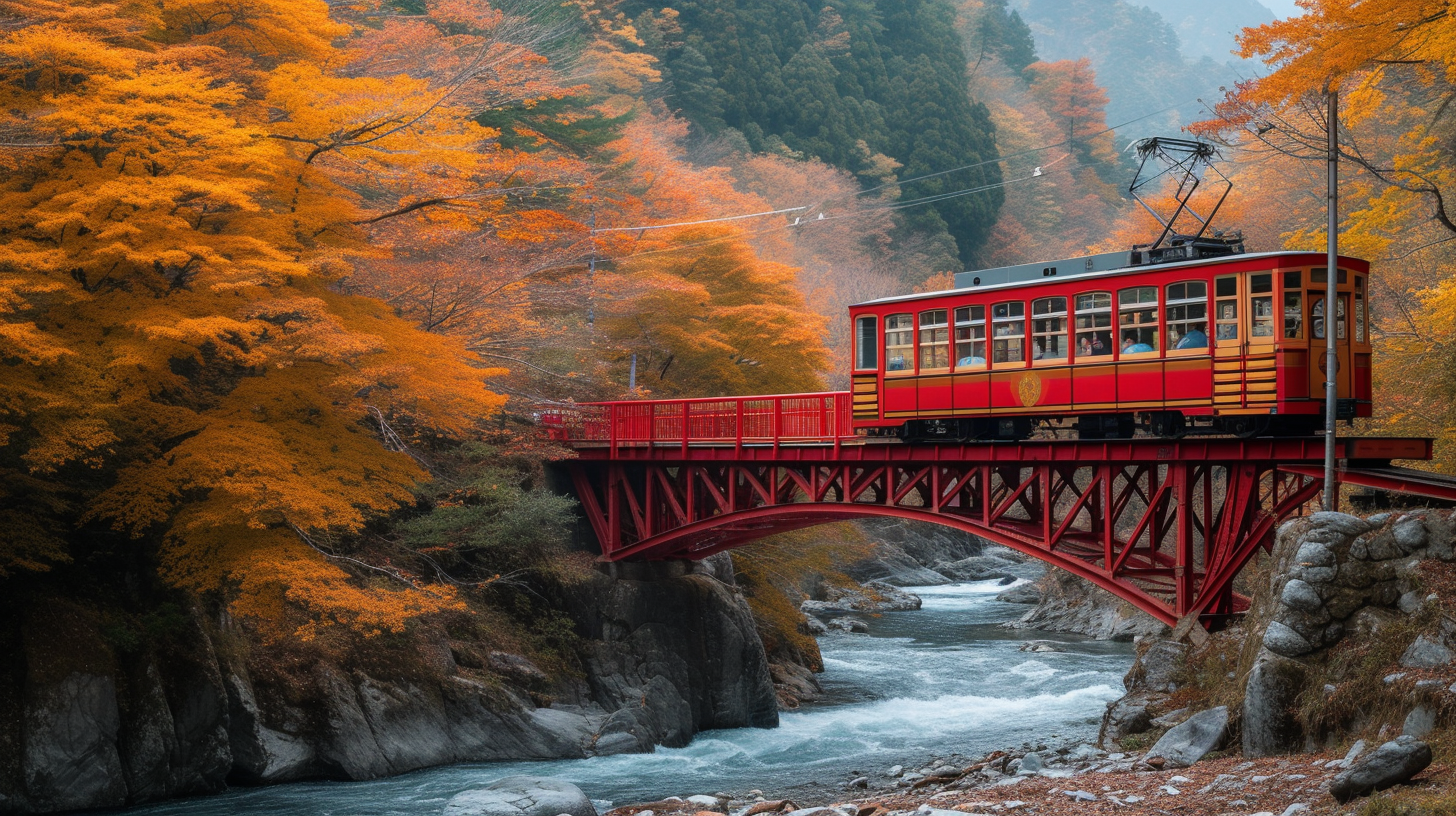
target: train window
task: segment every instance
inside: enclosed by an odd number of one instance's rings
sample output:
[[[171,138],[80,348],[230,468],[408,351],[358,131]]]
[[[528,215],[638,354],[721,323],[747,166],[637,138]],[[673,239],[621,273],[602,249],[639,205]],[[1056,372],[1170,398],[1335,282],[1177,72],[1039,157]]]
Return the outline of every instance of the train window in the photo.
[[[1112,313],[1110,292],[1094,292],[1076,295],[1075,302],[1076,354],[1078,358],[1107,355],[1112,353]]]
[[[983,368],[986,361],[986,340],[985,307],[980,305],[957,308],[955,314],[955,351],[957,368]]]
[[[1311,285],[1315,284],[1326,285],[1328,280],[1327,272],[1327,268],[1316,268],[1311,271]],[[1337,276],[1337,284],[1344,285],[1347,281],[1347,269],[1338,269]]]
[[[1158,343],[1158,291],[1156,287],[1137,287],[1119,290],[1119,348],[1123,355],[1156,352]]]
[[[1283,296],[1283,330],[1285,339],[1302,339],[1303,335],[1302,317],[1303,313],[1303,292],[1298,289],[1286,289]]]
[[[919,316],[920,336],[920,356],[919,365],[921,370],[932,369],[949,369],[949,329],[946,309],[939,309],[921,312]]]
[[[992,306],[993,346],[992,363],[1021,362],[1025,360],[1023,345],[1025,338],[1025,303],[1017,301],[996,304]]]
[[[1215,278],[1215,300],[1216,340],[1235,340],[1239,338],[1238,315],[1238,278],[1233,276]]]
[[[1312,337],[1321,340],[1325,338],[1324,317],[1324,298],[1316,296],[1311,298],[1310,313],[1310,322]]]
[[[1053,297],[1032,301],[1032,326],[1033,336],[1032,359],[1064,360],[1068,357],[1067,316],[1067,299],[1063,297]]]
[[[886,317],[885,326],[886,372],[913,370],[913,352],[914,342],[913,317],[909,314],[897,314]]]
[[[856,319],[856,369],[861,370],[877,370],[878,362],[877,354],[878,350],[876,318],[872,316],[862,316]]]
[[[1207,331],[1207,283],[1203,281],[1189,281],[1167,285],[1166,306],[1167,343],[1169,349],[1178,350],[1207,348],[1209,343]]]
[[[1273,337],[1275,332],[1274,318],[1273,281],[1272,272],[1250,275],[1250,301],[1251,337]]]
[[[1337,341],[1347,340],[1347,320],[1346,307],[1348,296],[1340,295],[1337,300],[1336,331],[1336,337]]]
[[[1357,276],[1355,280],[1355,303],[1354,308],[1355,328],[1354,337],[1356,343],[1366,343],[1366,323],[1364,285],[1364,278]]]

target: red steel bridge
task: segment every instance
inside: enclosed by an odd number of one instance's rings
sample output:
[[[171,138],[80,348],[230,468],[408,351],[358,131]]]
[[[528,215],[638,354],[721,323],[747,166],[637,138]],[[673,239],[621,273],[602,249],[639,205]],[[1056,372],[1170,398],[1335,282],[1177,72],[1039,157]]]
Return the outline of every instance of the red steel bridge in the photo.
[[[1260,548],[1269,548],[1278,523],[1301,513],[1321,494],[1323,437],[1238,439],[1208,437],[913,444],[853,434],[850,392],[816,394],[598,403],[550,411],[542,419],[554,436],[572,446],[577,457],[563,463],[606,560],[700,559],[774,533],[848,519],[894,517],[944,525],[983,537],[1084,577],[1171,625],[1193,613],[1209,621],[1242,610],[1247,601],[1233,592],[1233,579]],[[1339,476],[1344,483],[1456,501],[1456,480],[1394,466],[1392,460],[1430,460],[1432,443],[1427,439],[1347,438],[1338,442]]]

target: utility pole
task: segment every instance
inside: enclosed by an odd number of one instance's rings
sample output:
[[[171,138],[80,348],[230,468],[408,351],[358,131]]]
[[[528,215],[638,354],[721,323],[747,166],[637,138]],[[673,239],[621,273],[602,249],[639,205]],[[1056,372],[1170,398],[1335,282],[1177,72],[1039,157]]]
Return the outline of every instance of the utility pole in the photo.
[[[1335,473],[1337,386],[1338,364],[1337,339],[1339,335],[1338,278],[1338,89],[1332,80],[1327,91],[1328,110],[1327,117],[1327,288],[1324,312],[1324,332],[1326,344],[1325,387],[1325,453],[1322,510],[1335,511],[1338,507],[1338,486]]]

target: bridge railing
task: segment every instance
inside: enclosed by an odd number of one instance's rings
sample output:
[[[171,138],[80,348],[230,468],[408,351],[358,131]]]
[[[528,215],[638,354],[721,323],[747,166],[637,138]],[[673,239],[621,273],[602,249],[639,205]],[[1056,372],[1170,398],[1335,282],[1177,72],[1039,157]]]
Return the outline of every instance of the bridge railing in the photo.
[[[695,445],[834,444],[854,435],[850,422],[850,392],[817,393],[704,399],[626,401],[557,406],[542,411],[541,420],[555,440],[577,443],[602,442],[614,446],[669,445]]]

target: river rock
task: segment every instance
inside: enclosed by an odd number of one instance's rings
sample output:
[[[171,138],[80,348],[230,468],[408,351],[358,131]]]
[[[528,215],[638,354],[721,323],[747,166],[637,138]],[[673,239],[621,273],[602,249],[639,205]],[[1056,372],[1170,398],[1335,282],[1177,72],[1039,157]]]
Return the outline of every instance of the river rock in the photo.
[[[980,555],[952,562],[937,564],[935,568],[939,572],[949,577],[964,581],[999,580],[1005,578],[1016,578],[1007,570],[1015,566],[1015,562],[992,555]]]
[[[1028,582],[1013,586],[1006,590],[997,594],[995,599],[1002,602],[1020,604],[1038,604],[1042,598],[1042,594],[1033,583]]]
[[[1222,746],[1226,738],[1229,715],[1227,707],[1220,706],[1197,713],[1181,724],[1169,730],[1148,752],[1148,757],[1162,757],[1165,761],[1164,767],[1173,768],[1189,767],[1210,752]]]
[[[955,561],[982,554],[985,542],[976,536],[943,526],[900,519],[886,518],[863,520],[855,523],[875,545],[870,556],[845,567],[846,574],[863,583],[881,581],[898,587],[939,585],[951,583],[951,579],[933,569],[933,565]]]
[[[1432,753],[1429,745],[1410,736],[1402,736],[1381,746],[1355,762],[1351,768],[1338,774],[1330,783],[1330,794],[1341,803],[1405,782],[1426,768],[1432,762]]]
[[[524,776],[510,776],[497,781],[483,789],[467,791],[454,796],[445,807],[443,816],[557,816],[562,813],[571,816],[596,816],[595,808],[582,791],[571,783],[551,778]]]
[[[832,631],[859,633],[863,633],[868,631],[868,626],[867,622],[857,618],[846,616],[832,619],[827,623],[827,627]]]
[[[1045,640],[1033,640],[1022,644],[1017,650],[1025,652],[1054,653],[1066,652],[1064,645],[1053,641]]]
[[[1097,587],[1087,580],[1055,568],[1049,568],[1036,584],[1043,597],[1034,608],[1017,620],[1002,624],[1005,628],[1016,629],[1028,628],[1061,633],[1078,634],[1101,640],[1131,641],[1138,637],[1161,637],[1169,631],[1169,627],[1123,600]]]

